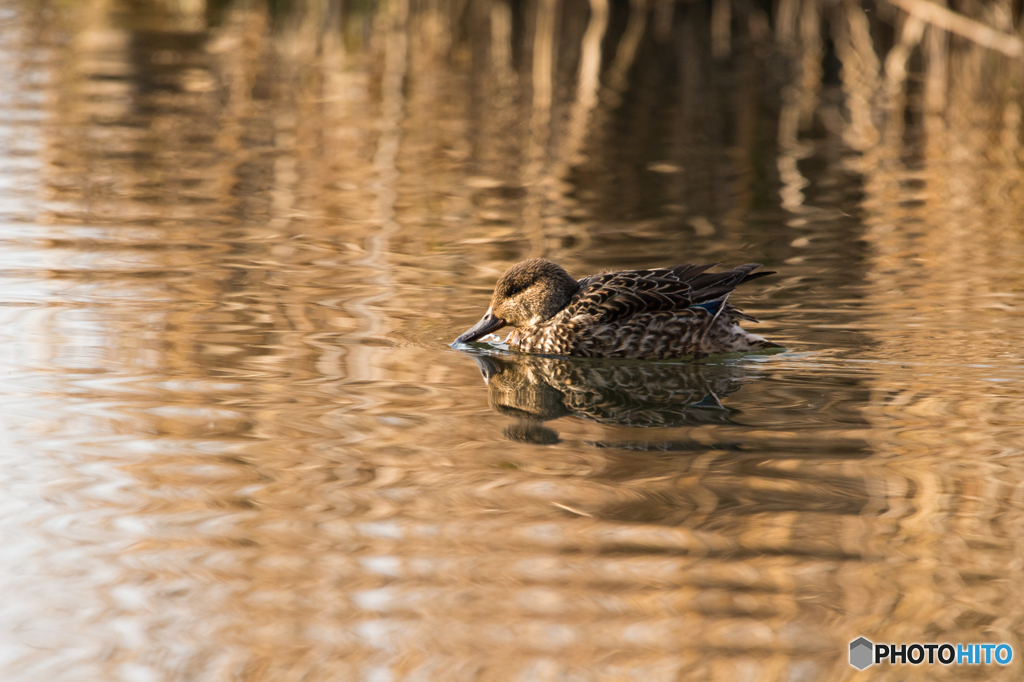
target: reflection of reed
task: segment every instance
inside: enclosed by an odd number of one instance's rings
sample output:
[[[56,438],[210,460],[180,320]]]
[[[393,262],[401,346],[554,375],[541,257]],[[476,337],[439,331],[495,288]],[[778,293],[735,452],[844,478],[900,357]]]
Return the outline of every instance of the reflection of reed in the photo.
[[[844,139],[863,156],[851,163],[863,177],[865,196],[861,204],[864,211],[874,279],[886,293],[877,303],[880,312],[893,307],[895,291],[904,303],[919,310],[939,301],[954,335],[970,334],[970,328],[987,324],[971,321],[993,304],[980,303],[990,292],[1005,291],[1010,282],[999,263],[1007,257],[1006,249],[1019,250],[1018,241],[1006,230],[1018,209],[1023,177],[1020,165],[1020,97],[1024,83],[1018,62],[987,51],[991,48],[1014,54],[1019,38],[1002,33],[1008,43],[994,37],[998,30],[952,13],[929,2],[895,2],[912,13],[900,16],[895,39],[885,47],[872,38],[871,21],[856,3],[848,3],[833,24],[839,26],[836,44],[843,63],[842,82],[851,116]],[[897,304],[890,325],[903,326],[906,308]],[[943,29],[953,30],[973,40],[951,39]],[[914,352],[912,335],[903,351]],[[924,121],[908,129],[906,121]],[[875,56],[884,51],[884,61]]]
[[[1022,75],[1019,62],[989,50],[1019,55],[1019,37],[1010,34],[1013,22],[1000,21],[999,3],[986,6],[951,3],[951,8],[977,14],[968,19],[932,2],[893,2],[911,14],[888,10],[896,29],[890,42],[879,37],[877,17],[869,17],[857,3],[845,3],[828,15],[842,67],[839,76],[849,114],[842,127],[843,141],[861,155],[848,162],[861,176],[865,195],[859,203],[867,227],[869,298],[881,357],[914,363],[916,373],[950,372],[941,386],[891,365],[877,379],[867,416],[877,429],[870,445],[887,470],[874,476],[873,502],[893,527],[879,538],[907,538],[900,556],[913,556],[914,567],[896,558],[890,570],[896,570],[890,594],[900,594],[897,604],[879,592],[849,607],[850,630],[884,632],[886,640],[908,640],[938,632],[956,632],[963,640],[984,637],[989,623],[1007,639],[1019,638],[1021,619],[998,608],[997,600],[1016,597],[984,590],[995,573],[979,565],[972,548],[1002,544],[995,519],[1017,513],[1000,500],[1020,485],[1020,472],[1006,470],[993,477],[991,454],[1013,447],[999,425],[1005,399],[986,389],[978,371],[951,364],[944,370],[928,369],[938,356],[980,359],[988,354],[985,330],[1003,325],[1007,311],[1002,299],[1016,287],[1002,264],[1024,256],[1017,228],[1023,186],[1019,152]],[[928,425],[939,422],[964,438],[939,437]],[[967,458],[972,472],[952,472],[946,467]],[[977,431],[970,423],[975,418],[989,425]]]
[[[369,295],[350,301],[348,308],[359,321],[359,326],[368,339],[380,338],[387,323],[379,301],[386,300],[392,289],[392,271],[387,262],[391,251],[390,240],[401,230],[397,218],[398,185],[400,174],[397,166],[406,106],[404,89],[409,67],[408,25],[409,17],[409,0],[394,0],[383,4],[377,19],[381,26],[379,30],[383,45],[383,65],[380,84],[380,110],[378,118],[379,135],[371,164],[376,178],[372,186],[376,196],[374,222],[380,227],[363,241],[365,256],[358,262],[371,273],[371,281],[376,285]],[[363,374],[363,378],[371,378],[375,348],[364,346],[354,350],[349,366],[350,371],[372,370]]]

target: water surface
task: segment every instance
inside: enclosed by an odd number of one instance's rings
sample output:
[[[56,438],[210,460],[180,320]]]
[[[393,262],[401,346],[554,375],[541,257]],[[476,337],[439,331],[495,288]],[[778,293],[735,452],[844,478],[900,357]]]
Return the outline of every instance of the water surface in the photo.
[[[718,4],[630,6],[553,2],[383,3],[374,11],[320,2],[292,8],[254,3],[41,3],[0,0],[0,426],[4,445],[0,468],[0,665],[5,680],[832,680],[858,677],[847,662],[847,642],[1009,642],[1017,655],[1008,668],[869,668],[878,679],[1014,679],[1020,675],[1024,533],[1024,304],[1019,63],[934,30],[893,37],[899,15],[869,16],[857,5],[782,4],[770,18],[759,6],[739,6],[723,39]],[[779,274],[741,288],[734,298],[786,352],[683,363],[586,362],[448,347],[482,314],[497,276],[515,260],[543,254],[576,274],[692,262],[762,262]],[[909,75],[870,52],[906,47]]]

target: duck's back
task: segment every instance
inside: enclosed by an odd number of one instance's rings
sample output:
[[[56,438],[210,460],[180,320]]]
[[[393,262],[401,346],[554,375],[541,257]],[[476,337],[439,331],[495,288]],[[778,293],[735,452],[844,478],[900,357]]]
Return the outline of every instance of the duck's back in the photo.
[[[687,265],[672,268],[602,273],[579,280],[578,290],[565,308],[550,319],[533,326],[517,329],[509,338],[509,344],[527,352],[588,357],[617,357],[641,359],[658,359],[726,352],[759,350],[771,345],[761,337],[748,333],[737,324],[736,319],[753,319],[727,303],[728,294],[739,284],[771,273],[752,273],[760,264],[747,264],[725,272],[706,273],[713,265]]]

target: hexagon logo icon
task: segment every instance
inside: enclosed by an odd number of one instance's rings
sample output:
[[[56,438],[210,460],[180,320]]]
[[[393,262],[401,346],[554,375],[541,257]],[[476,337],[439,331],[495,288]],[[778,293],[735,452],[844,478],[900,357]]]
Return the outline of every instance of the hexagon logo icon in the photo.
[[[863,637],[859,637],[850,642],[849,661],[851,665],[859,670],[863,670],[873,664],[873,643]]]

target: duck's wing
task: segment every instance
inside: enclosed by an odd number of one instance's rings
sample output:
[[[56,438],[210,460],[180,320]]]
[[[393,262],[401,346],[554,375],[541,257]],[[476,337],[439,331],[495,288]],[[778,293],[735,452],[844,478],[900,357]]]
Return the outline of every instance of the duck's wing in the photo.
[[[580,288],[568,307],[569,316],[588,315],[603,322],[613,322],[646,312],[679,311],[698,306],[709,312],[716,312],[718,307],[739,284],[775,273],[769,271],[753,273],[761,264],[750,263],[722,272],[709,273],[705,271],[718,264],[695,265],[691,264],[680,265],[672,268],[601,273],[580,280]]]

